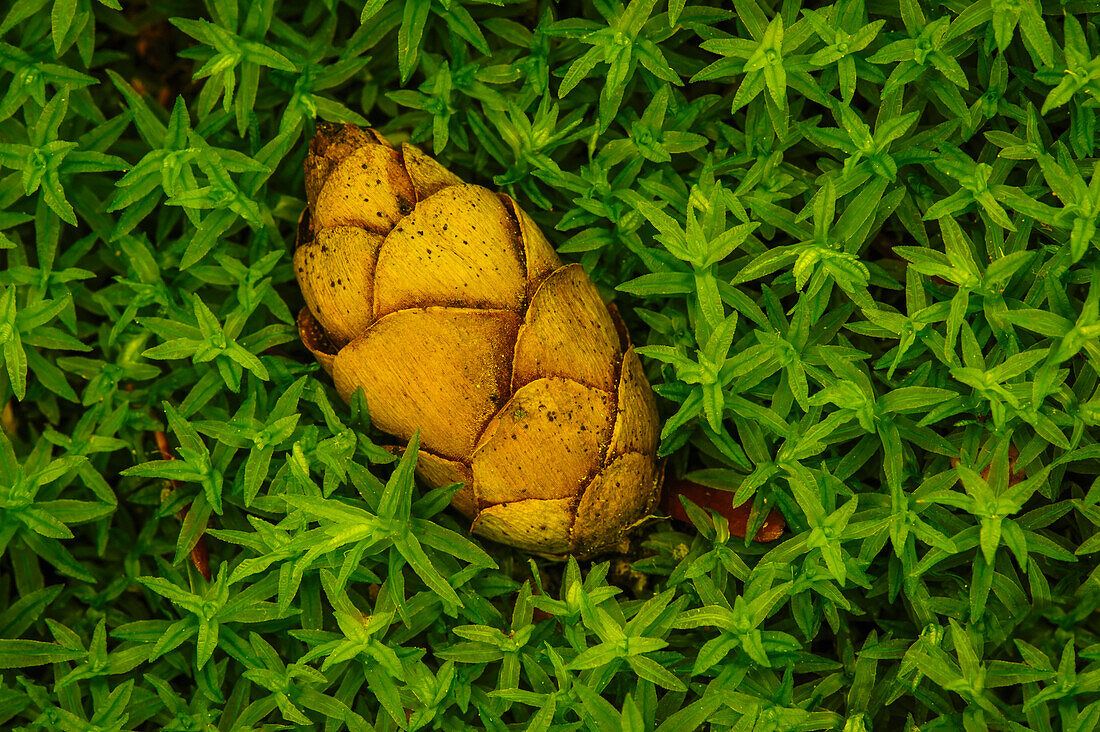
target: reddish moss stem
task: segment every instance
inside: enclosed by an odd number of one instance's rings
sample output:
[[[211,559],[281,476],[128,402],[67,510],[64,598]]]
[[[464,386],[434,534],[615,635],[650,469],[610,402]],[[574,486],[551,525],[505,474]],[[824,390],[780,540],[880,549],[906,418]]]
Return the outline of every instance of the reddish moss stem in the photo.
[[[1008,449],[1009,471],[1009,478],[1008,483],[1009,487],[1013,486],[1022,481],[1027,477],[1025,473],[1016,471],[1016,464],[1019,457],[1019,453],[1016,447],[1010,444]],[[988,480],[992,464],[983,469],[980,474],[983,480]],[[951,463],[952,467],[958,467],[961,463],[960,458],[952,458]]]
[[[739,506],[732,506],[732,496],[730,492],[710,488],[684,479],[666,478],[665,486],[661,500],[661,509],[675,520],[690,524],[690,520],[678,497],[682,495],[704,509],[711,509],[728,520],[731,534],[743,539],[747,531],[749,517],[753,504],[751,499]],[[763,525],[754,538],[758,542],[772,542],[782,535],[786,522],[778,511],[771,509]]]
[[[199,572],[207,581],[211,581],[212,577],[209,567],[209,557],[204,535],[200,535],[196,543],[189,552],[192,563]],[[165,432],[156,429],[153,434],[159,451],[163,460],[174,460],[175,457],[171,450]],[[177,511],[176,517],[182,522],[185,518],[191,504]],[[169,480],[172,491],[180,488],[180,482],[173,480]]]

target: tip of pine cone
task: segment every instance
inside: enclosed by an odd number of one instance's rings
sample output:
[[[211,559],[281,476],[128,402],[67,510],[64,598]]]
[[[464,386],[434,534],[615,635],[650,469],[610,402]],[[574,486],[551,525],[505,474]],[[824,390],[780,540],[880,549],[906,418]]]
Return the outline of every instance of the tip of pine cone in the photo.
[[[317,120],[315,133],[310,142],[310,155],[326,157],[337,162],[361,147],[370,144],[380,144],[390,148],[391,145],[387,139],[372,128],[359,126],[349,123],[335,123]]]
[[[326,120],[317,120],[316,125],[316,136],[334,136],[347,127],[354,127],[354,125],[330,122]]]
[[[354,125],[340,124],[317,120],[315,133],[309,142],[309,153],[304,162],[305,181],[307,204],[312,208],[320,191],[329,175],[336,166],[359,148],[368,143],[370,139],[364,130]]]
[[[356,148],[367,142],[366,136],[361,129],[354,125],[333,123],[319,120],[317,123],[315,133],[310,142],[309,151],[311,155],[325,157],[334,157],[333,153],[339,151],[345,155]]]
[[[383,136],[372,128],[359,127],[353,124],[340,124],[317,120],[315,132],[309,143],[309,153],[304,162],[305,182],[307,203],[312,208],[320,191],[329,175],[339,164],[360,149],[368,145],[381,145],[392,149],[392,144]]]

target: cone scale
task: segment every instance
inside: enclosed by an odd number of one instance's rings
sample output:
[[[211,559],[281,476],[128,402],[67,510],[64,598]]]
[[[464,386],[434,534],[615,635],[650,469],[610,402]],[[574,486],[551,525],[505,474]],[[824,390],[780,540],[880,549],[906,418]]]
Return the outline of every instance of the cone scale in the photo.
[[[464,182],[410,144],[396,148],[375,131],[348,125],[320,124],[305,163],[308,207],[299,226],[294,269],[306,303],[298,318],[300,335],[346,400],[362,387],[374,425],[405,442],[419,429],[418,476],[431,487],[462,483],[451,504],[470,519],[473,533],[537,554],[590,556],[614,546],[657,505],[662,473],[657,464],[658,419],[653,394],[632,346],[580,265],[563,263],[532,220],[509,197]]]

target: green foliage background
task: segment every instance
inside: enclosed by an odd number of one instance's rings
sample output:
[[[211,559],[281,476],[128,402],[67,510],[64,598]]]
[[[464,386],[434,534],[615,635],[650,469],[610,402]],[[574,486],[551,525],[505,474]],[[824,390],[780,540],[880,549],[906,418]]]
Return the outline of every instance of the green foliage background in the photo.
[[[0,480],[0,728],[18,730],[484,729],[585,730],[1093,730],[1100,727],[1100,481],[1100,341],[1100,181],[1096,145],[1100,41],[1094,3],[1041,0],[735,0],[731,2],[370,0],[155,2],[21,0],[0,4]],[[302,304],[289,263],[296,221],[304,205],[301,165],[316,118],[374,125],[395,140],[412,139],[469,180],[509,191],[624,311],[659,394],[668,470],[782,510],[789,530],[768,546],[732,539],[724,519],[692,509],[694,528],[658,521],[637,533],[628,561],[557,565],[473,540],[447,505],[450,492],[417,489],[409,460],[396,464],[361,404],[345,407],[297,339],[292,316]],[[207,582],[188,558],[202,537],[213,576]],[[164,460],[154,438],[161,430],[177,460]]]

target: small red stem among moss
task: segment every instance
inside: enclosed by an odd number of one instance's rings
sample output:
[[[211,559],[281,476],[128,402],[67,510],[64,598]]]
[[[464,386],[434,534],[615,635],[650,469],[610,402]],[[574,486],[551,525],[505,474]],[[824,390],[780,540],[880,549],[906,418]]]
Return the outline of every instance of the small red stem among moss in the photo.
[[[190,551],[190,557],[193,565],[206,580],[210,581],[212,577],[209,567],[209,557],[204,535],[200,535],[196,543]],[[153,434],[159,451],[163,460],[174,460],[175,458],[170,448],[165,432],[156,429]],[[185,518],[191,504],[177,512],[176,517],[182,522]],[[180,482],[173,480],[169,480],[172,491],[180,488]]]
[[[704,509],[711,509],[728,520],[731,534],[743,539],[747,531],[749,517],[753,504],[751,499],[739,506],[733,507],[731,503],[732,496],[730,492],[710,488],[684,479],[669,477],[666,481],[661,501],[661,509],[675,519],[685,523],[691,523],[678,497],[682,495]],[[782,535],[786,522],[778,511],[771,509],[763,525],[754,538],[758,542],[772,542]]]
[[[1016,471],[1016,464],[1019,457],[1019,453],[1016,447],[1010,444],[1008,449],[1009,471],[1009,477],[1008,484],[1010,487],[1022,481],[1027,477],[1025,473]],[[983,480],[988,480],[992,464],[983,469],[980,474]],[[952,458],[951,463],[952,467],[957,467],[961,462],[959,458]]]

